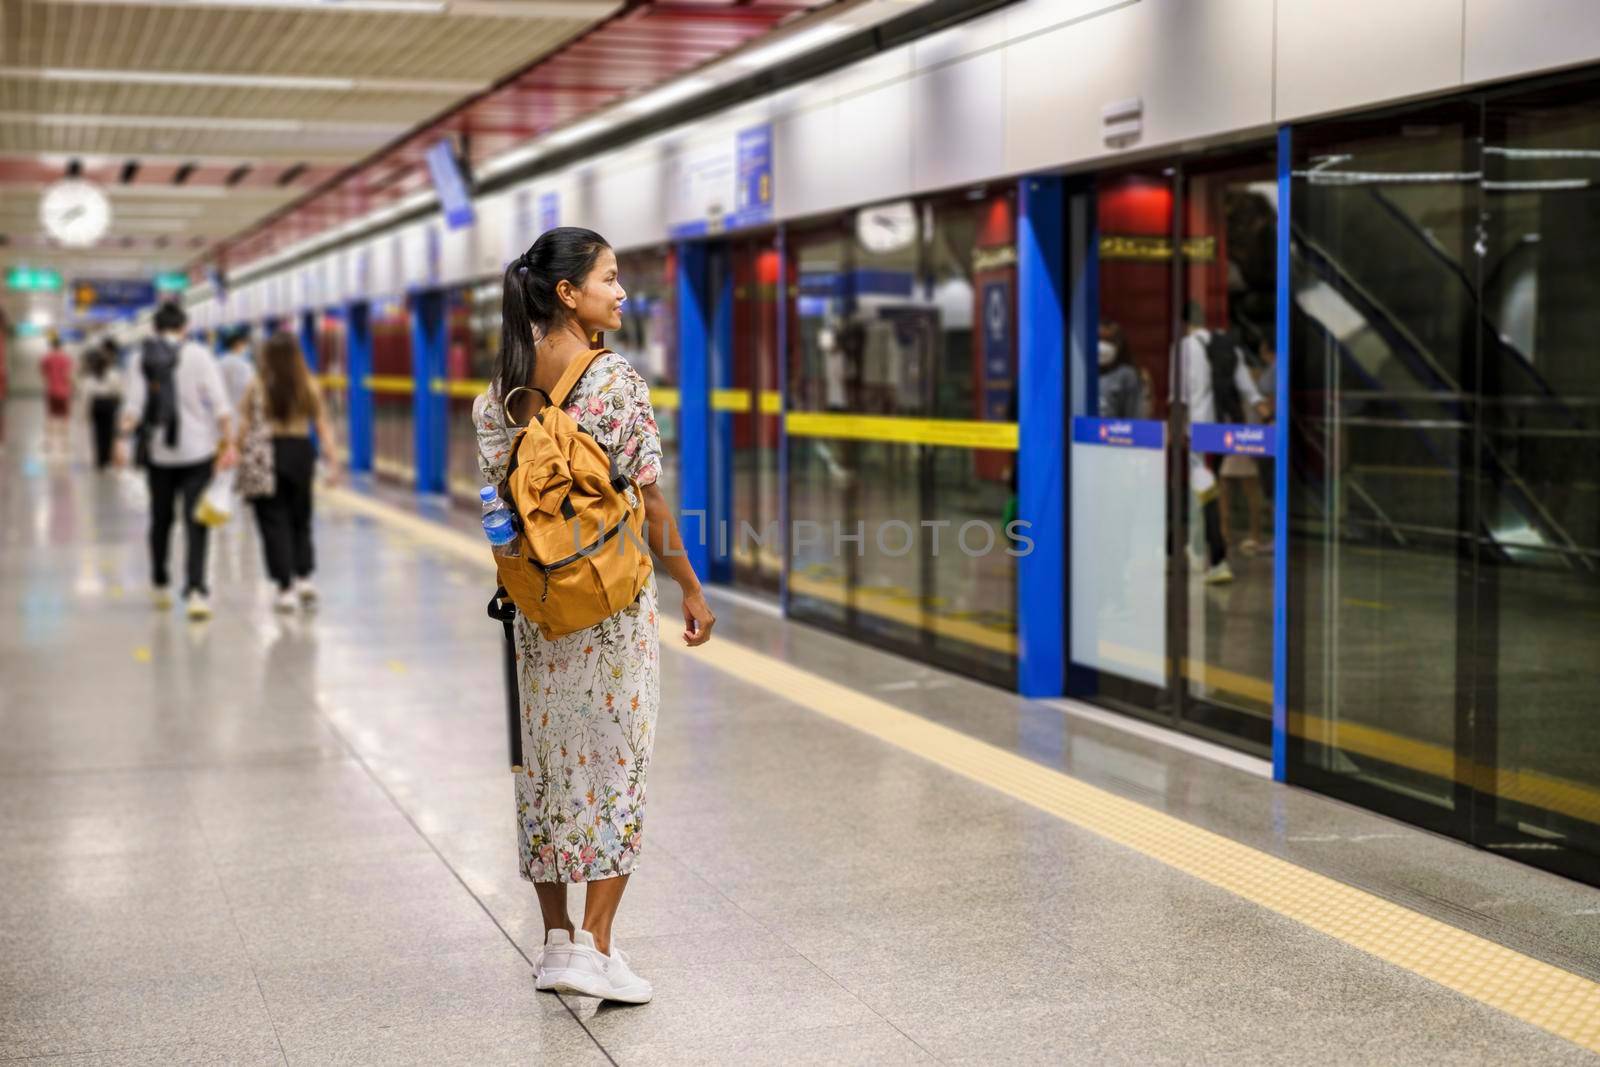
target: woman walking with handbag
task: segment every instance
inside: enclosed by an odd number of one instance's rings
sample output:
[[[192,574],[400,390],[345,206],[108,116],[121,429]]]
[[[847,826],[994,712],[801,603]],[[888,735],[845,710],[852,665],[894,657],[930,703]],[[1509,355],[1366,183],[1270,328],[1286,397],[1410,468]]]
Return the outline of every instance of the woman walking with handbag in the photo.
[[[266,341],[255,380],[247,387],[241,406],[239,492],[252,501],[256,513],[266,569],[278,590],[274,608],[281,612],[293,612],[297,602],[310,606],[317,596],[311,577],[315,563],[311,529],[317,446],[330,455],[337,445],[319,393],[295,337],[280,331]],[[330,464],[327,478],[334,480],[335,470]],[[313,427],[317,435],[316,447],[311,438]]]
[[[642,848],[647,780],[659,701],[659,623],[654,575],[630,605],[592,627],[548,640],[520,613],[515,621],[525,771],[515,776],[520,875],[535,885],[547,938],[537,966],[537,988],[644,1004],[653,996],[650,984],[635,974],[612,936],[613,920]],[[590,338],[620,328],[623,299],[615,254],[600,235],[585,229],[559,228],[547,232],[507,270],[504,281],[501,352],[492,385],[473,405],[481,473],[495,487],[506,480],[515,424],[539,410],[533,392],[551,393],[576,359],[593,359],[564,400],[564,410],[605,449],[643,496],[648,544],[683,592],[684,642],[692,647],[708,640],[715,620],[684,554],[673,516],[657,483],[663,454],[646,383],[621,355],[607,351],[594,357]],[[567,885],[586,885],[583,927],[575,929],[567,908]],[[508,413],[502,401],[514,393],[532,403]]]

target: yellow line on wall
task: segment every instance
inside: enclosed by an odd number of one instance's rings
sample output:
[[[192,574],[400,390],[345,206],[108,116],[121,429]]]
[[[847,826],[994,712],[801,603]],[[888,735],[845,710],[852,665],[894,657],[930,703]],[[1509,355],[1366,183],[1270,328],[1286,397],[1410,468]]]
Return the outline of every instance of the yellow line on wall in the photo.
[[[489,384],[488,380],[468,379],[453,379],[435,378],[430,383],[430,391],[435,394],[457,399],[474,399],[487,390]]]
[[[687,651],[668,639],[661,647],[921,758],[1286,917],[1362,951],[1595,1052],[1600,1052],[1600,984],[1128,799],[1116,795],[782,661],[725,640]],[[344,490],[325,491],[342,507],[377,518],[492,574],[493,564],[487,549],[470,536]]]
[[[837,413],[790,411],[786,416],[785,431],[792,436],[1014,451],[1020,446],[1017,423],[968,420],[911,418],[907,417]]]
[[[411,377],[400,375],[368,375],[363,380],[365,387],[375,393],[399,395],[411,395],[414,391],[414,382]]]

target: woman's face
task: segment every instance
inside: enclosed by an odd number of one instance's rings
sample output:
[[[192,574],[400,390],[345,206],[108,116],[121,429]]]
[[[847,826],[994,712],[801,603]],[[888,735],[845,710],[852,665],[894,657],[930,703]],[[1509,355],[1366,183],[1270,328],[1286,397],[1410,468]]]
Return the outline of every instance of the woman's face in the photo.
[[[627,294],[619,282],[617,259],[612,249],[603,247],[581,288],[571,288],[562,301],[572,300],[574,315],[587,333],[612,332],[621,328],[621,308]]]

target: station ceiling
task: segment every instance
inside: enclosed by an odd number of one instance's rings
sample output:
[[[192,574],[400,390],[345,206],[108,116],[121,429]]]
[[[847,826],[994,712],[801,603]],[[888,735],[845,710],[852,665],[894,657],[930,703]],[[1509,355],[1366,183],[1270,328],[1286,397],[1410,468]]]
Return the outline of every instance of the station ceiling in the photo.
[[[745,44],[809,9],[830,6],[835,0],[0,0],[0,263],[58,270],[64,277],[150,275],[218,254],[240,263],[428,186],[421,150],[442,135],[456,137],[474,164]],[[92,250],[68,250],[52,242],[39,220],[40,199],[48,185],[72,174],[97,182],[111,198],[113,218],[107,236]],[[23,320],[39,298],[4,292],[0,304],[12,321]]]

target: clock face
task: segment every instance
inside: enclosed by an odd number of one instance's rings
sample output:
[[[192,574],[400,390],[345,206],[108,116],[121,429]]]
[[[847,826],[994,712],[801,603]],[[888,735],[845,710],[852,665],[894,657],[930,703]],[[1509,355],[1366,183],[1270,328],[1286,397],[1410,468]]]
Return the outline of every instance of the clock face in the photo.
[[[55,183],[47,189],[41,201],[40,219],[49,234],[59,242],[70,247],[88,247],[100,240],[110,226],[111,210],[109,200],[99,187],[83,180],[69,179]]]
[[[856,225],[858,242],[868,251],[881,254],[891,253],[910,247],[917,238],[918,226],[915,208],[911,201],[901,201],[863,209],[858,212]]]

